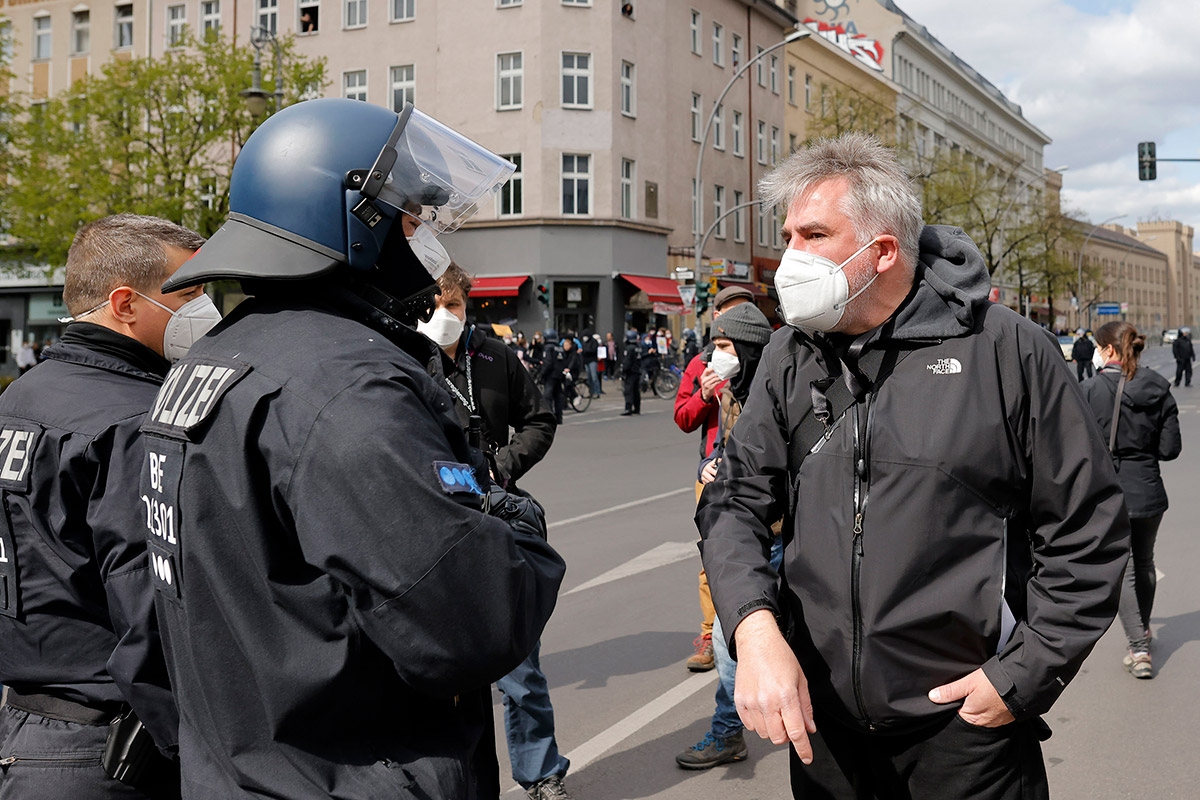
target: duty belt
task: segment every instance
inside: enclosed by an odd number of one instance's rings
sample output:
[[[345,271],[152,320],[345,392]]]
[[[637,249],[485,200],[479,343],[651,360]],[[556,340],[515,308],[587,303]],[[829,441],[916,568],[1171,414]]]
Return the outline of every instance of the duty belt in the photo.
[[[19,710],[57,720],[92,726],[106,726],[123,713],[122,704],[109,704],[106,708],[89,706],[46,694],[34,693],[21,693],[9,686],[6,690],[5,705]]]

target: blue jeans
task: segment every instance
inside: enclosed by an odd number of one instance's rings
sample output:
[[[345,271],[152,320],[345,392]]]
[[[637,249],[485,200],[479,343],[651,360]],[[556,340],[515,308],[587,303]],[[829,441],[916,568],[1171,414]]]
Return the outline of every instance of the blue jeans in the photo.
[[[598,364],[595,360],[585,364],[589,386],[594,396],[599,394],[601,390],[598,368]]]
[[[718,684],[715,695],[716,705],[711,724],[711,729],[714,736],[721,739],[741,733],[744,726],[737,712],[734,700],[734,693],[736,678],[736,662],[731,659],[725,639],[719,617],[714,618],[712,641],[718,677]],[[780,568],[783,552],[782,537],[775,537],[770,552],[770,564],[777,572]]]
[[[495,683],[502,693],[505,710],[505,730],[513,778],[525,789],[548,777],[565,775],[570,765],[569,761],[559,753],[554,734],[554,719],[546,679],[539,665],[540,641],[531,653],[517,668]]]

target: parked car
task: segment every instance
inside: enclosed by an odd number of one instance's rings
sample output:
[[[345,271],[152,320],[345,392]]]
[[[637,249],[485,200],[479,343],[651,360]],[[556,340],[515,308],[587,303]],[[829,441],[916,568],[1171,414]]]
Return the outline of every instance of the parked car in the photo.
[[[1059,335],[1057,338],[1064,357],[1068,361],[1070,361],[1072,357],[1072,350],[1077,337],[1073,335]]]
[[[1173,343],[1178,337],[1179,333],[1179,329],[1169,329],[1163,332],[1162,341],[1164,345]]]

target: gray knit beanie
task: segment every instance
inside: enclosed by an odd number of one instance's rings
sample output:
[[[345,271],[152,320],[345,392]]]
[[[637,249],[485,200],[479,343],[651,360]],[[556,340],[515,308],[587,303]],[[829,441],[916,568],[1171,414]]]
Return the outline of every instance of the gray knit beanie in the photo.
[[[736,342],[762,346],[768,342],[772,333],[772,329],[766,317],[760,309],[752,303],[742,303],[721,314],[713,324],[711,332],[712,338],[728,338]]]

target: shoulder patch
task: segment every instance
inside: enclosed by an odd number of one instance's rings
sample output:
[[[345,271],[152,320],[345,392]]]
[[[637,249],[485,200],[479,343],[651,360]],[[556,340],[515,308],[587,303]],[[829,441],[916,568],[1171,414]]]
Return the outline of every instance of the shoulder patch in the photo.
[[[223,394],[250,371],[250,365],[207,359],[195,361],[190,360],[177,364],[170,370],[142,427],[143,431],[182,439],[205,420],[217,406]]]
[[[448,494],[454,494],[469,493],[477,495],[484,494],[477,481],[471,467],[463,463],[443,461],[434,461],[433,466],[436,477],[442,488]]]
[[[0,489],[23,493],[28,491],[30,468],[36,446],[43,429],[35,424],[6,421],[0,424]]]

